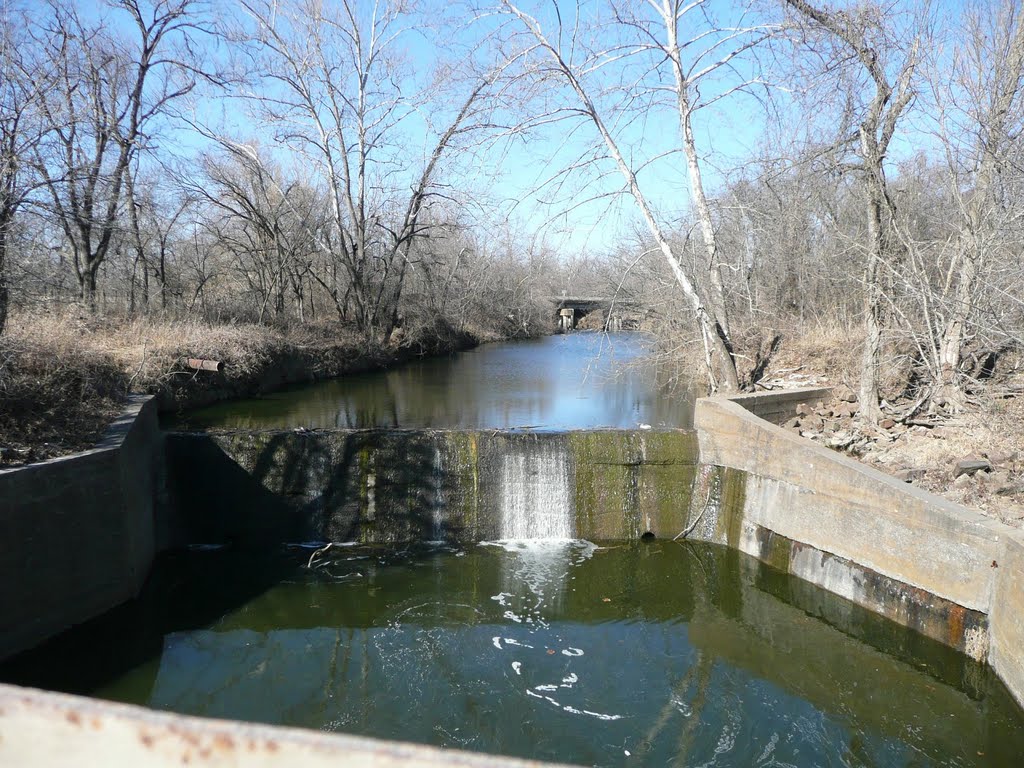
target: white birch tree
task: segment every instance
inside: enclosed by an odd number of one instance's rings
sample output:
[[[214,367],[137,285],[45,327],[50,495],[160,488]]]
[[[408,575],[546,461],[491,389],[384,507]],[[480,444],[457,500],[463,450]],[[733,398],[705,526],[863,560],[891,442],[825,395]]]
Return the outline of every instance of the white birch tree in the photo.
[[[500,11],[516,19],[530,41],[525,49],[539,58],[536,73],[559,79],[572,95],[575,105],[533,118],[535,123],[581,117],[596,131],[607,157],[623,180],[624,191],[632,198],[696,320],[705,351],[706,368],[711,388],[732,391],[740,388],[722,268],[721,247],[703,176],[704,159],[693,128],[697,111],[763,83],[761,78],[740,65],[744,57],[769,35],[767,26],[745,23],[746,14],[738,13],[739,22],[726,26],[715,21],[705,0],[656,0],[575,6],[571,26],[558,14],[547,29],[539,18],[509,0],[503,0]],[[657,210],[639,175],[651,158],[637,160],[624,148],[622,128],[633,124],[636,111],[651,110],[650,123],[656,123],[654,112],[673,114],[678,134],[676,147],[684,157],[692,211],[698,223],[704,258],[691,266],[675,245],[664,213]]]

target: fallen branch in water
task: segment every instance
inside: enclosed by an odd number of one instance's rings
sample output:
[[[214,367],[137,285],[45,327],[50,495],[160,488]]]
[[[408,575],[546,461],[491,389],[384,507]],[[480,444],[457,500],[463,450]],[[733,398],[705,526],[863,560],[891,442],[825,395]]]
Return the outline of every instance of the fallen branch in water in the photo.
[[[709,507],[714,488],[713,484],[710,484],[706,500],[700,513],[692,524],[678,534],[673,538],[673,542],[681,538],[685,540],[700,522]]]
[[[311,555],[306,565],[307,569],[312,567],[314,560],[319,556],[324,554],[333,547],[333,542],[331,542],[326,545],[314,551]]]

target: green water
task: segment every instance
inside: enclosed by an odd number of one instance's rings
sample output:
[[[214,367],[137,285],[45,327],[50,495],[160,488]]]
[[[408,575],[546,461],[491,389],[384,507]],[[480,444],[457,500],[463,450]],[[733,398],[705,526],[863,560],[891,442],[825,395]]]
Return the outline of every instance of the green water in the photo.
[[[513,343],[491,344],[450,356],[430,358],[398,366],[393,369],[352,375],[307,386],[295,387],[257,398],[230,401],[191,411],[169,425],[183,429],[382,428],[451,428],[568,430],[606,427],[635,428],[644,423],[657,427],[692,427],[693,392],[675,387],[648,357],[649,338],[637,333],[575,333]]]
[[[191,714],[291,725],[587,765],[927,766],[1020,765],[1024,749],[1024,720],[1003,688],[986,669],[953,652],[737,553],[711,545],[659,541],[596,547],[585,542],[551,541],[395,552],[338,546],[306,567],[312,550],[296,546],[260,556],[227,550],[200,550],[163,557],[143,598],[0,668],[0,679],[81,693]]]

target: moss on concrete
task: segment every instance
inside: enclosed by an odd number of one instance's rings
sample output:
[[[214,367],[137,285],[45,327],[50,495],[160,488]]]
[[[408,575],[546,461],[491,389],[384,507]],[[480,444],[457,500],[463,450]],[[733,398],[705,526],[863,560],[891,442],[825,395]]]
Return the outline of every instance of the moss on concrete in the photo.
[[[746,486],[747,476],[745,472],[727,467],[716,467],[718,488],[716,495],[718,499],[717,535],[719,540],[724,540],[731,548],[739,548],[746,497]]]
[[[440,531],[451,541],[476,541],[501,535],[501,488],[508,454],[566,455],[569,463],[570,502],[574,505],[576,535],[597,539],[634,539],[651,530],[658,537],[673,537],[684,527],[695,470],[697,449],[695,435],[685,432],[584,431],[564,433],[529,433],[466,431],[335,430],[304,432],[242,432],[212,436],[176,434],[173,461],[189,466],[178,476],[210,475],[202,487],[215,489],[196,501],[183,486],[176,495],[190,506],[188,517],[202,520],[205,532],[221,530],[220,539],[247,540],[251,534],[287,540],[322,539],[389,543],[432,538]],[[188,442],[205,443],[216,453],[201,465],[188,461]],[[241,511],[234,499],[247,499]]]

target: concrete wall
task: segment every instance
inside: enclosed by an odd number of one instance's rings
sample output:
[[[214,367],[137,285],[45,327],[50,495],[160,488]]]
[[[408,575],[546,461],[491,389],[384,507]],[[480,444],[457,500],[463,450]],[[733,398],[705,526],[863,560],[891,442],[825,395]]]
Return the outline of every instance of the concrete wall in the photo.
[[[69,627],[93,617],[136,595],[147,576],[154,552],[154,505],[162,461],[155,405],[150,398],[134,398],[95,449],[74,455],[0,472],[0,543],[0,658],[5,658]]]
[[[747,411],[773,424],[781,424],[796,415],[796,407],[802,404],[814,404],[820,401],[828,401],[831,397],[831,388],[804,388],[800,389],[733,395],[728,400],[743,407]]]
[[[460,431],[333,430],[301,432],[243,432],[211,435],[171,434],[167,436],[169,505],[176,539],[183,543],[314,541],[361,541],[367,543],[391,543],[439,539],[467,542],[501,538],[505,500],[529,486],[542,507],[566,506],[573,519],[573,535],[595,539],[635,539],[649,531],[660,537],[673,537],[683,529],[696,472],[697,442],[693,431],[586,431],[562,433],[520,433],[464,430]]]
[[[1024,531],[1013,530],[1004,537],[1005,548],[997,563],[998,567],[990,617],[990,639],[989,662],[1020,704],[1024,707]]]
[[[909,485],[758,418],[754,413],[767,413],[782,422],[799,402],[815,402],[823,397],[820,389],[783,393],[781,406],[767,403],[775,393],[733,399],[717,397],[698,400],[695,416],[702,464],[714,466],[720,488],[716,495],[714,524],[697,529],[701,538],[727,544],[978,658],[988,660],[1018,700],[1024,702],[1024,534],[983,515]]]
[[[472,768],[526,768],[550,764],[394,742],[297,729],[183,716],[85,698],[0,685],[0,764],[7,766],[139,766],[150,768],[190,766],[226,766],[252,768],[299,766],[303,768],[438,768],[445,766]]]

